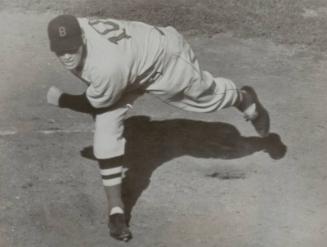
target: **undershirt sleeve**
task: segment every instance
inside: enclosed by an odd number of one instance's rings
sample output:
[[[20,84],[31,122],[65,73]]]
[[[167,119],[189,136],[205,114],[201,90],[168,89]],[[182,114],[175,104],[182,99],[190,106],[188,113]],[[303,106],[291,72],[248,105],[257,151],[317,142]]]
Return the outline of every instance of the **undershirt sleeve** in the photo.
[[[59,107],[63,108],[67,108],[78,112],[87,113],[92,113],[96,110],[95,109],[88,101],[85,93],[80,95],[75,95],[64,93],[60,96],[59,101]]]
[[[85,93],[80,95],[75,95],[64,93],[60,96],[59,101],[59,107],[64,108],[65,108],[78,112],[90,114],[94,117],[96,114],[100,114],[110,110],[110,107],[96,108],[93,107],[88,100]]]

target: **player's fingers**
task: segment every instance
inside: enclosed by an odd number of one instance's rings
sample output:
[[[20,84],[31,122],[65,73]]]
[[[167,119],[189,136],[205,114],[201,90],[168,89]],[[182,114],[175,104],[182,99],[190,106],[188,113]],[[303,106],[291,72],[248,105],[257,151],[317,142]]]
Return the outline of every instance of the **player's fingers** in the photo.
[[[48,91],[47,96],[47,102],[50,104],[57,106],[59,105],[59,99],[63,92],[59,89],[53,86],[51,86]]]
[[[48,91],[49,94],[54,95],[61,95],[62,93],[62,91],[58,88],[54,86],[51,86]]]

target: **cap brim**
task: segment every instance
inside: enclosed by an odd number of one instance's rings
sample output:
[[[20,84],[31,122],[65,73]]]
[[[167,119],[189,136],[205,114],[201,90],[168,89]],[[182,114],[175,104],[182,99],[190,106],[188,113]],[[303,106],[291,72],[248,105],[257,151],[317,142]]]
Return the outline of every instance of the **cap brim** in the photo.
[[[78,36],[67,39],[57,40],[54,42],[50,42],[50,47],[51,51],[56,52],[62,52],[67,51],[74,50],[78,48],[83,44],[82,38],[81,36]]]

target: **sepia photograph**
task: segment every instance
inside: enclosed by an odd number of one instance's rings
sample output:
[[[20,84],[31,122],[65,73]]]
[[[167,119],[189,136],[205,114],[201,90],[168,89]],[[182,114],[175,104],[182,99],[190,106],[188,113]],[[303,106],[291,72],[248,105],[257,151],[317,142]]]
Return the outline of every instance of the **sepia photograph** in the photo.
[[[0,247],[306,247],[325,247],[327,242],[327,152],[327,116],[324,106],[327,101],[327,0],[38,0],[0,0],[0,31],[1,35],[0,58]]]

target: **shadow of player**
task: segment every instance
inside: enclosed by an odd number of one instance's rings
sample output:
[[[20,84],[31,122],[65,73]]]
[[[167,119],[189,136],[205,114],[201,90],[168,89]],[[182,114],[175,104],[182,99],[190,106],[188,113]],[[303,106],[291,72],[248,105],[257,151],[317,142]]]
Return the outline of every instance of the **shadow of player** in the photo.
[[[148,187],[153,171],[165,162],[177,157],[185,155],[189,155],[194,157],[228,159],[234,159],[250,155],[258,151],[265,151],[273,159],[280,159],[285,155],[287,148],[281,141],[279,135],[273,133],[264,138],[258,137],[242,137],[237,129],[233,126],[229,124],[218,122],[208,122],[180,119],[157,121],[152,121],[149,117],[143,116],[136,116],[128,118],[125,122],[125,130],[124,134],[127,140],[125,156],[125,165],[128,169],[127,175],[123,183],[123,198],[125,205],[127,219],[130,220],[133,207],[144,190]],[[92,147],[86,147],[81,152],[82,156],[88,158],[94,158]]]

